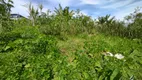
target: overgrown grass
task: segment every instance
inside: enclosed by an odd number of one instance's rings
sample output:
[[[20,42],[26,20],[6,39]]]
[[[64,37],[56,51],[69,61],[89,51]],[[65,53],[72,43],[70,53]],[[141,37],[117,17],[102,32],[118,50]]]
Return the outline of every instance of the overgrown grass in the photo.
[[[0,79],[3,80],[134,80],[138,80],[142,79],[142,51],[141,28],[141,13],[131,15],[133,21],[135,19],[134,23],[128,25],[126,28],[123,23],[113,19],[115,18],[109,19],[108,15],[105,17],[100,17],[98,22],[93,20],[91,17],[83,15],[78,12],[77,11],[76,16],[74,16],[75,12],[69,10],[69,7],[65,7],[64,10],[59,4],[59,9],[55,8],[55,14],[49,15],[49,13],[44,13],[39,16],[38,11],[33,8],[30,3],[29,8],[31,7],[33,11],[30,13],[30,17],[34,17],[35,18],[30,20],[26,19],[16,20],[10,20],[5,13],[10,12],[4,9],[2,13],[5,14],[6,19],[1,18],[0,26],[2,30],[0,30]],[[114,55],[118,54],[124,56],[123,58],[118,58],[115,56],[109,56],[108,53]],[[0,6],[4,8],[6,3],[1,3],[4,5]]]
[[[141,54],[142,50],[141,40],[135,39],[136,40],[131,40],[123,38],[111,36],[105,36],[102,34],[96,33],[92,34],[82,33],[84,34],[72,35],[66,35],[67,39],[63,40],[62,39],[51,36],[47,36],[44,34],[40,32],[39,27],[25,27],[21,28],[17,28],[12,31],[8,33],[2,34],[0,40],[1,38],[0,65],[0,78],[3,79],[17,80],[22,79],[35,79],[40,80],[38,79],[61,80],[88,79],[99,80],[108,79],[106,80],[120,79],[124,79],[124,80],[132,78],[133,79],[141,79],[142,75],[140,71],[142,70],[141,66],[142,64],[141,59],[142,61],[142,56]],[[104,56],[102,53],[107,51],[112,53],[115,54],[119,53],[125,56],[123,60],[108,56]]]
[[[142,75],[140,71],[142,70],[141,68],[142,62],[141,64],[142,55],[140,54],[142,51],[141,49],[142,47],[140,40],[131,40],[124,38],[117,37],[111,36],[105,36],[101,34],[91,35],[80,34],[80,35],[74,37],[70,37],[67,41],[59,41],[58,45],[61,47],[59,47],[62,53],[67,56],[68,59],[67,60],[69,63],[74,64],[74,60],[78,66],[76,66],[77,70],[82,70],[80,71],[84,73],[77,74],[79,75],[77,76],[82,75],[79,79],[81,79],[81,77],[84,79],[94,79],[96,80],[101,79],[99,80],[105,79],[109,80],[118,79],[131,79],[129,78],[136,79],[140,79],[142,76],[140,75]],[[122,54],[126,57],[125,58],[121,60],[113,58],[114,57],[107,57],[102,55],[103,52],[110,52],[114,54]],[[136,74],[134,73],[138,71],[138,73]],[[90,69],[91,67],[91,71]]]

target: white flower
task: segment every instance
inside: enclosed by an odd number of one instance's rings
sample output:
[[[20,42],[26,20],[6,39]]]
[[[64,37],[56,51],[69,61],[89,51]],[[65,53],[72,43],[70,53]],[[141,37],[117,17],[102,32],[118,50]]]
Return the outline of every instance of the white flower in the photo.
[[[113,56],[113,54],[109,52],[105,52],[109,55],[107,56]]]
[[[123,59],[125,57],[121,54],[115,54],[114,57],[116,57],[118,59]]]
[[[114,57],[113,56],[113,54],[109,52],[104,52],[103,55],[108,56]]]

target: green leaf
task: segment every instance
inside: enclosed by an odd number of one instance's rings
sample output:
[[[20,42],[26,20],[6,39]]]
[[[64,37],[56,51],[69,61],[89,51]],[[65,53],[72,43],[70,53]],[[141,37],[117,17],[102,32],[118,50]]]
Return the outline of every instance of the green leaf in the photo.
[[[25,65],[25,69],[26,68],[30,67],[30,64],[26,64],[28,65]]]
[[[115,69],[111,75],[110,80],[114,80],[117,76],[119,73],[119,69]]]
[[[4,50],[5,51],[11,48],[10,46],[6,46]]]
[[[88,80],[89,76],[86,72],[83,72],[83,73],[85,77],[86,80],[87,78]]]

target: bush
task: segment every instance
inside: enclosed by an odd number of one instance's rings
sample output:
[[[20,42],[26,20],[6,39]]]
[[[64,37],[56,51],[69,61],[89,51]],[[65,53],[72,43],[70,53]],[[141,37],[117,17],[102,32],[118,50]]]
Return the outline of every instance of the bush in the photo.
[[[5,34],[1,36],[0,40],[4,42],[2,43],[1,44],[1,52],[6,52],[10,50],[10,51],[13,50],[20,50],[29,52],[34,53],[45,53],[50,52],[56,50],[57,50],[56,42],[57,44],[57,42],[54,37],[50,36],[46,36],[43,34],[42,34],[39,32],[37,27],[21,27],[23,28],[18,28],[14,30],[11,32]]]

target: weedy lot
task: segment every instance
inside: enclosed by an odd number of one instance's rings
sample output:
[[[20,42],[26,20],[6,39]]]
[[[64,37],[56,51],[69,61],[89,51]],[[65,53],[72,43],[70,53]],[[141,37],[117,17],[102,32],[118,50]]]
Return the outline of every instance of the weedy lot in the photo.
[[[59,8],[55,8],[53,15],[50,11],[51,10],[47,10],[47,13],[42,11],[43,7],[41,3],[37,9],[30,3],[26,7],[29,12],[29,19],[25,18],[17,19],[16,20],[10,19],[10,11],[13,6],[12,0],[0,0],[0,61],[0,80],[141,80],[142,78],[142,23],[141,25],[142,20],[142,16],[141,9],[137,8],[134,12],[127,16],[124,21],[120,21],[109,15],[104,16],[100,17],[96,20],[93,19],[89,16],[83,14],[78,10],[72,10],[68,7],[63,8],[59,3]],[[132,22],[126,25],[125,21]]]
[[[12,31],[9,35],[7,34],[1,38],[2,43],[1,41],[0,66],[0,78],[3,79],[8,79],[12,80],[21,79],[43,79],[65,80],[92,79],[97,80],[108,79],[106,80],[121,79],[126,80],[131,78],[132,79],[141,79],[142,77],[141,71],[142,69],[141,67],[142,63],[142,53],[141,55],[142,49],[142,45],[141,41],[137,40],[132,40],[118,37],[110,36],[105,36],[101,34],[97,34],[99,33],[89,35],[87,34],[81,34],[74,36],[68,36],[65,40],[61,40],[58,38],[51,36],[47,36],[38,32],[37,28],[31,27],[27,27],[28,31],[26,31],[27,29],[23,29],[20,31],[15,33],[13,30],[13,34],[12,36]],[[114,55],[118,53],[123,55],[126,56],[122,59],[118,59],[114,57],[108,56],[103,55],[104,52],[110,52]],[[31,29],[34,34],[30,33],[30,29]],[[20,36],[16,36],[16,34],[18,35]]]

